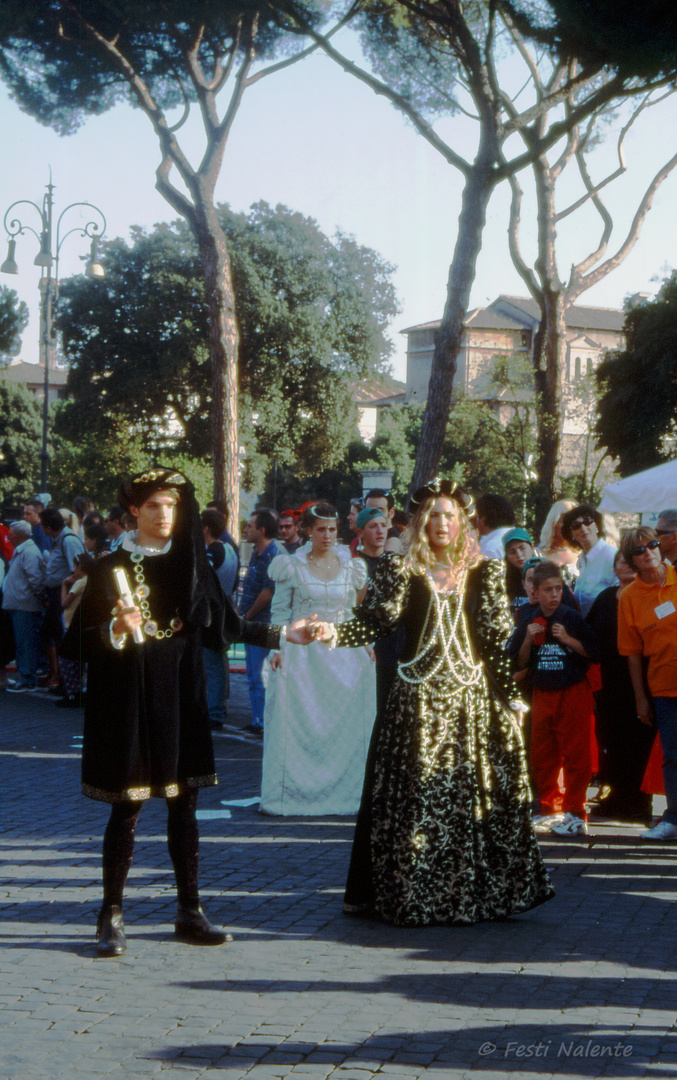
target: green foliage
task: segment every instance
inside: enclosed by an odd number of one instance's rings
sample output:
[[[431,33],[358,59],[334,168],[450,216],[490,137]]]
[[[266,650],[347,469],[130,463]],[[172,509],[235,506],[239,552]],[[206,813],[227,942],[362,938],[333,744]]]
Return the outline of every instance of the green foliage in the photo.
[[[14,355],[19,351],[22,332],[28,323],[28,309],[25,303],[19,300],[16,291],[3,285],[0,289],[0,357]]]
[[[282,36],[275,4],[245,0],[216,4],[209,0],[118,0],[113,5],[105,0],[87,0],[86,4],[73,4],[65,0],[26,0],[19,5],[12,0],[0,0],[0,71],[13,96],[22,109],[63,134],[75,131],[89,114],[102,114],[129,94],[124,71],[100,41],[112,40],[161,107],[168,108],[194,96],[188,76],[188,57],[199,26],[203,28],[194,56],[206,72],[212,72],[231,55],[236,62],[251,47],[258,58],[269,57]],[[322,6],[310,2],[302,5],[306,20],[317,24]]]
[[[147,456],[171,446],[203,456],[209,449],[209,408],[207,328],[203,285],[199,261],[184,226],[159,226],[150,234],[135,228],[131,247],[118,239],[102,246],[107,269],[104,279],[89,279],[79,275],[62,283],[56,321],[62,337],[64,355],[70,365],[68,387],[72,398],[58,414],[57,431],[73,442],[90,431],[110,442],[122,424],[134,430]],[[173,419],[180,434],[169,439],[163,431]]]
[[[98,508],[116,504],[120,481],[123,476],[138,472],[149,465],[149,458],[138,437],[133,436],[123,424],[109,424],[105,431],[84,431],[70,440],[58,434],[53,434],[48,488],[54,502],[62,506],[70,506],[75,495],[89,495]],[[59,428],[59,414],[66,405],[61,402],[54,408],[54,428]]]
[[[342,519],[348,512],[350,499],[362,495],[362,479],[360,470],[372,468],[374,463],[369,449],[359,437],[354,437],[347,446],[343,458],[335,467],[322,470],[315,475],[302,478],[289,467],[270,468],[266,475],[261,503],[279,510],[298,507],[310,500],[326,499],[338,509]]]
[[[534,37],[562,58],[576,57],[587,69],[605,68],[615,70],[624,78],[674,76],[677,69],[677,27],[674,0],[600,0],[549,0],[545,9],[529,0],[508,0],[504,7],[512,13],[521,31]]]
[[[0,373],[0,502],[7,503],[33,497],[39,476],[39,457],[42,433],[42,418],[40,405],[28,390],[3,380]]]
[[[673,271],[663,284],[655,299],[627,307],[625,323],[626,349],[609,354],[596,370],[601,393],[596,428],[598,444],[619,460],[619,474],[624,477],[675,457],[677,433],[677,271]]]
[[[390,267],[376,253],[341,233],[327,238],[313,220],[287,209],[258,203],[247,216],[220,207],[220,216],[231,249],[240,337],[240,432],[247,452],[245,484],[257,489],[271,460],[294,466],[299,476],[317,472],[338,462],[351,436],[354,420],[351,397],[355,382],[384,368],[391,349],[385,330],[397,308]],[[63,283],[57,318],[69,367],[69,389],[74,397],[59,414],[58,432],[72,442],[88,431],[111,441],[119,425],[128,426],[147,455],[156,456],[167,450],[203,459],[210,449],[208,334],[203,281],[194,242],[185,224],[158,225],[150,234],[136,228],[131,247],[118,239],[103,246],[106,268],[105,279],[73,278]]]

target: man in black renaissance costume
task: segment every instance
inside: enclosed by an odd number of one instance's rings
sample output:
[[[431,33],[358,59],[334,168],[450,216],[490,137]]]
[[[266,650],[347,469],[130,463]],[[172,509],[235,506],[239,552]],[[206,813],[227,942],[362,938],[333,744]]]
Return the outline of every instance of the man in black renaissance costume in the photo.
[[[174,935],[182,941],[202,945],[221,945],[232,938],[209,923],[201,907],[198,890],[198,831],[196,812],[198,788],[217,784],[205,689],[201,646],[222,650],[235,640],[277,650],[285,630],[268,624],[247,622],[236,614],[209,565],[192,484],[178,471],[158,466],[123,483],[118,502],[137,520],[137,531],[128,533],[116,552],[94,564],[78,615],[71,625],[65,652],[82,656],[88,664],[81,785],[85,796],[112,804],[103,844],[103,902],[97,926],[99,956],[119,956],[126,948],[122,915],[123,890],[132,860],[136,823],[144,801],[150,797],[166,798],[168,811],[168,846],[176,877],[178,901]],[[289,640],[303,645],[315,636],[312,627],[298,622],[286,632]],[[129,593],[121,600],[120,571],[129,583]]]

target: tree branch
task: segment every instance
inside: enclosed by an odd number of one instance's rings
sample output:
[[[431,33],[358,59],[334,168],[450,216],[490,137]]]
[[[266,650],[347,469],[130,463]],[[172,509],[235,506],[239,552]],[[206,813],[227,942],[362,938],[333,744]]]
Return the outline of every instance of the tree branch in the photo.
[[[64,0],[65,5],[86,36],[105,51],[128,83],[140,107],[148,116],[159,139],[163,158],[160,170],[168,159],[175,166],[188,186],[194,180],[195,172],[176,141],[162,109],[158,106],[146,84],[127,58],[118,49],[116,43],[117,38],[109,40],[82,16],[79,6],[70,0]]]
[[[328,40],[299,18],[296,23],[305,33],[322,48],[324,52],[346,72],[364,83],[378,95],[385,97],[409,118],[416,129],[446,160],[467,177],[471,169],[471,164],[454,151],[437,134],[429,123],[404,95],[398,93],[385,83],[343,56]],[[296,17],[291,13],[292,18]]]
[[[284,60],[271,65],[248,78],[246,85],[250,86],[262,79],[297,62],[320,49],[321,45],[316,42],[297,54]],[[363,0],[354,0],[344,15],[335,26],[324,35],[328,41],[332,37],[357,15],[363,6]],[[282,28],[294,33],[295,29],[283,25]]]
[[[593,185],[586,166],[581,167],[589,130],[577,158],[580,171],[588,192],[565,210],[560,212],[557,216],[557,222],[572,213],[586,202],[591,199],[604,187],[626,171],[627,167],[625,161],[623,145],[627,133],[643,110],[657,104],[673,94],[675,90],[671,90],[654,101],[649,100],[651,94],[648,94],[633,113],[619,135],[617,146],[617,154],[619,162],[619,166],[616,170],[597,185]]]
[[[522,257],[519,239],[519,232],[521,217],[521,205],[523,192],[515,176],[508,176],[512,194],[509,217],[508,237],[510,254],[515,267],[527,286],[532,296],[537,299],[541,290],[535,276]]]
[[[511,17],[499,2],[498,6],[502,18],[518,51],[529,71],[537,93],[537,97],[539,100],[543,93],[543,85],[540,73],[535,60],[532,56],[525,43],[523,38]]]
[[[579,280],[575,282],[571,295],[573,299],[596,284],[623,261],[636,242],[643,222],[650,209],[657,190],[663,182],[677,166],[677,153],[670,158],[656,174],[647,189],[641,201],[627,235],[623,243],[616,253],[597,268],[584,275],[581,274]]]

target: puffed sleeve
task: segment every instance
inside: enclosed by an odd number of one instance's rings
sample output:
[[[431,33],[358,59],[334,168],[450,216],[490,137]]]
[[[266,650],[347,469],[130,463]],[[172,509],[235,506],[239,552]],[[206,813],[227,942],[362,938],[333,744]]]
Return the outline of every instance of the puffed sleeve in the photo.
[[[485,561],[472,571],[472,578],[469,582],[469,590],[476,589],[476,599],[471,605],[469,621],[474,647],[479,659],[484,662],[490,682],[495,690],[507,703],[517,696],[516,687],[511,676],[511,663],[506,646],[515,628],[505,589],[505,565],[503,561],[490,559]]]
[[[367,584],[368,576],[368,570],[367,565],[363,558],[359,557],[354,557],[351,561],[351,571],[352,575],[351,582],[354,589],[357,593]]]
[[[337,636],[336,645],[354,647],[369,644],[378,638],[388,636],[401,619],[405,608],[410,578],[410,572],[404,568],[402,556],[391,554],[382,557],[376,565],[373,576],[368,584],[366,596],[361,605],[354,610],[354,618],[336,627]]]
[[[280,554],[273,559],[268,569],[268,575],[274,584],[275,589],[271,604],[271,623],[279,625],[285,625],[291,621],[293,589],[296,581],[296,570],[293,557],[286,554]]]

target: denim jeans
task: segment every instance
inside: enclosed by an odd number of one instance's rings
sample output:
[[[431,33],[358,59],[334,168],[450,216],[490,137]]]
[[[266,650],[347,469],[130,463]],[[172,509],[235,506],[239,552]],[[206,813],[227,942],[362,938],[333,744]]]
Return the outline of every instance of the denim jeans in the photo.
[[[245,645],[246,670],[253,724],[263,726],[265,703],[265,689],[262,677],[263,664],[269,653],[269,649],[251,645]]]
[[[226,709],[225,705],[229,688],[229,672],[227,651],[220,653],[208,648],[202,649],[205,674],[209,718],[211,723],[224,723],[226,715]]]
[[[677,825],[677,698],[669,697],[653,697],[653,703],[663,755],[663,775],[667,807],[662,819],[672,824]]]
[[[21,683],[26,684],[32,687],[36,685],[36,674],[38,661],[39,641],[39,633],[43,618],[43,613],[23,610],[9,610],[11,618],[15,641],[15,656],[17,669]]]

